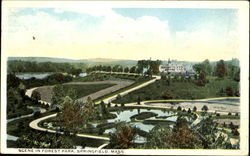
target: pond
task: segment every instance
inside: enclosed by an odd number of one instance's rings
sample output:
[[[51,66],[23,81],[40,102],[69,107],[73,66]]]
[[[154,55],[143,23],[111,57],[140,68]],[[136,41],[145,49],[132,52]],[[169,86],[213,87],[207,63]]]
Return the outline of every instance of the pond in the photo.
[[[18,73],[20,74],[15,74],[16,76],[17,77],[24,80],[29,79],[33,77],[35,77],[37,79],[42,79],[47,77],[48,76],[54,74],[52,73]]]
[[[170,111],[166,111],[157,109],[146,109],[139,108],[135,109],[132,109],[120,111],[112,112],[111,113],[116,115],[118,116],[114,119],[109,119],[108,118],[107,123],[113,123],[124,122],[128,123],[132,126],[140,129],[146,132],[148,132],[154,128],[156,126],[152,124],[144,124],[142,120],[131,120],[130,117],[134,115],[139,114],[143,112],[152,112],[157,114],[157,116],[148,118],[144,120],[158,120],[162,121],[162,120],[166,121],[170,121],[175,122],[177,119],[177,117],[175,113]],[[138,135],[139,136],[136,136],[135,142],[140,143],[146,142],[146,138],[143,137]],[[109,128],[111,129],[106,129],[103,134],[107,134],[115,132],[116,129],[114,128]],[[95,127],[99,124],[95,123],[93,123],[91,124]]]
[[[112,112],[111,113],[115,114],[118,116],[114,119],[110,119],[106,121],[109,123],[115,122],[115,123],[123,121],[128,123],[132,126],[140,129],[146,132],[148,132],[154,128],[156,126],[152,124],[145,124],[141,121],[136,120],[131,121],[130,117],[137,114],[145,112],[150,112],[158,114],[156,115],[158,116],[148,118],[144,120],[160,120],[171,121],[175,122],[177,119],[177,117],[175,113],[174,112],[156,109],[146,109],[138,108],[136,109],[131,109],[122,111]],[[135,142],[138,143],[142,143],[146,142],[146,138],[138,135],[135,138]],[[107,129],[103,132],[106,134],[115,132],[115,128],[110,128],[112,129]]]
[[[80,77],[84,77],[87,76],[87,73],[80,73],[79,75]]]

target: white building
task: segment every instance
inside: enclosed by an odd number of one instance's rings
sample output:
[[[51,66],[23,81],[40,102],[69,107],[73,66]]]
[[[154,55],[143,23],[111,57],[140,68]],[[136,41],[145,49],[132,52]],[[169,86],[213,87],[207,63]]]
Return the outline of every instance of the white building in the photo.
[[[185,73],[186,71],[184,66],[180,65],[161,65],[160,64],[159,69],[160,72],[171,73]]]
[[[184,66],[180,64],[175,63],[171,61],[170,62],[170,58],[168,62],[166,65],[161,65],[159,66],[159,70],[160,72],[169,73],[186,73],[186,70]]]

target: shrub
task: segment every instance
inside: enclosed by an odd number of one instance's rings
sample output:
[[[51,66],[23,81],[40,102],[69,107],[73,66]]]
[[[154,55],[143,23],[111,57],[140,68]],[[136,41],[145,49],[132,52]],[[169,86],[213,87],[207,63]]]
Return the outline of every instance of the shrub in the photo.
[[[239,136],[239,133],[237,129],[234,129],[230,132],[235,136]]]
[[[42,112],[38,111],[34,113],[34,117],[38,117],[42,114],[40,113]]]
[[[232,115],[230,111],[228,114],[228,116],[231,116]]]
[[[226,90],[227,97],[228,96],[233,96],[234,94],[233,93],[233,89],[231,87],[227,87]]]
[[[162,95],[162,98],[167,99],[172,99],[173,98],[171,94],[167,91]]]
[[[177,109],[179,111],[183,110],[182,109],[181,106],[178,106]]]
[[[205,104],[202,108],[203,111],[207,112],[208,110],[208,108]]]
[[[193,112],[196,112],[197,111],[197,107],[195,105],[193,108]]]

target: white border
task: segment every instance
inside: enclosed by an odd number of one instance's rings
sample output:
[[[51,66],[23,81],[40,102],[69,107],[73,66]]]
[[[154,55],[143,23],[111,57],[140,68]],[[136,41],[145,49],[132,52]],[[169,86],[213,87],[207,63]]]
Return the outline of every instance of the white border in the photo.
[[[239,15],[240,19],[239,23],[240,27],[240,55],[241,77],[241,115],[240,150],[131,150],[123,150],[124,154],[135,154],[142,155],[146,154],[163,155],[173,154],[176,155],[221,155],[248,155],[248,142],[249,138],[248,134],[249,120],[249,73],[249,25],[249,3],[246,1],[238,1],[240,2],[232,1],[204,1],[200,2],[194,1],[167,1],[121,1],[35,1],[3,1],[2,22],[2,34],[1,39],[2,43],[1,52],[1,153],[19,153],[18,149],[14,149],[6,148],[6,63],[7,53],[5,49],[6,44],[4,38],[6,38],[7,16],[7,9],[11,7],[36,7],[40,8],[45,7],[82,7],[80,8],[89,7],[110,7],[114,8],[118,7],[123,8],[127,7],[136,8],[134,7],[141,8],[230,8],[239,9]],[[82,153],[66,153],[61,151],[57,153],[52,152],[46,152],[46,154],[84,154]],[[108,154],[115,154],[110,152],[112,151],[108,151]],[[97,154],[106,154],[104,153],[94,153]],[[94,154],[92,153],[83,153],[86,154]],[[30,154],[35,154],[31,151]],[[29,152],[25,152],[27,155]],[[38,154],[44,154],[43,152]]]

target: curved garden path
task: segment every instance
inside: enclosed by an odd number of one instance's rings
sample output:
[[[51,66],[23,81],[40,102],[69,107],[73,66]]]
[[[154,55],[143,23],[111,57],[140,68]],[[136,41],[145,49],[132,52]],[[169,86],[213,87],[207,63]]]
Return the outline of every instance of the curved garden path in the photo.
[[[126,90],[122,92],[118,93],[103,100],[105,103],[112,102],[116,98],[119,93],[121,95],[125,95],[137,89],[139,89],[148,85],[155,82],[155,81],[160,79],[160,76],[158,76],[154,75],[152,80],[150,80],[132,88]],[[166,103],[164,103],[161,105],[146,105],[146,103],[151,102],[163,102],[162,100],[154,100],[152,101],[142,101],[141,104],[138,105],[137,103],[131,103],[125,104],[125,106],[140,107],[166,108],[170,108],[174,105],[168,104],[170,105],[166,105]],[[49,118],[55,117],[58,114],[54,113],[56,114],[49,115],[32,121],[29,125],[31,128],[42,131],[47,131],[53,133],[59,133],[54,130],[49,129],[45,128],[42,128],[38,126],[38,123]],[[91,138],[96,139],[100,139],[104,140],[109,141],[109,138],[105,137],[98,136],[85,134],[76,134],[76,136],[83,137]],[[209,99],[191,100],[164,100],[164,102],[166,101],[173,101],[192,102],[198,102],[198,101],[202,102],[210,100],[220,100],[223,98],[211,98]],[[31,96],[32,91],[38,88],[32,88],[32,89],[28,91],[28,94],[26,91],[26,95]],[[99,147],[100,148],[101,148],[107,145],[107,143],[104,144]],[[111,103],[112,106],[116,105],[114,104],[116,103]],[[208,110],[213,112],[216,110]],[[197,119],[196,124],[200,121],[198,120]],[[185,109],[189,109],[188,108],[184,106]],[[224,113],[229,113],[226,111],[224,111]],[[64,133],[62,132],[58,132],[62,134]],[[76,83],[77,82],[73,82],[75,85]],[[72,81],[71,83],[67,83],[69,84],[72,84]],[[196,110],[199,111],[199,110],[200,109]],[[196,105],[191,105],[194,106]]]
[[[57,113],[56,113],[43,117],[37,119],[32,121],[33,122],[30,122],[29,126],[34,129],[41,131],[46,131],[52,133],[56,133],[65,134],[62,132],[58,132],[54,130],[49,129],[40,127],[39,128],[38,123],[44,120],[51,118],[56,117]],[[76,136],[83,137],[91,138],[94,139],[98,139],[105,140],[109,141],[109,138],[105,137],[98,136],[85,134],[76,134]],[[73,134],[72,132],[71,134]]]

